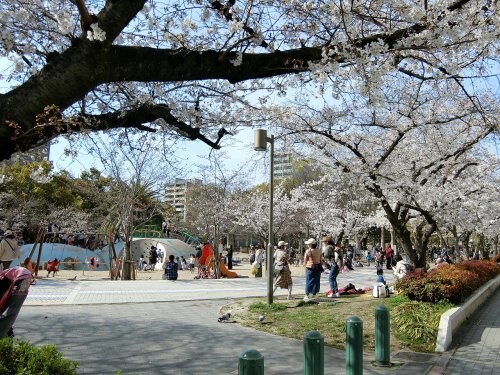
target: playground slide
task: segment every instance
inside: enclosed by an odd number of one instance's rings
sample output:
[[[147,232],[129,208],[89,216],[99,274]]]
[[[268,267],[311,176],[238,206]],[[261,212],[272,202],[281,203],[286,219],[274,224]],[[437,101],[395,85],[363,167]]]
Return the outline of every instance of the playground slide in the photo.
[[[238,276],[236,272],[231,271],[226,268],[225,264],[221,261],[220,264],[219,270],[221,275],[228,278],[235,278]]]

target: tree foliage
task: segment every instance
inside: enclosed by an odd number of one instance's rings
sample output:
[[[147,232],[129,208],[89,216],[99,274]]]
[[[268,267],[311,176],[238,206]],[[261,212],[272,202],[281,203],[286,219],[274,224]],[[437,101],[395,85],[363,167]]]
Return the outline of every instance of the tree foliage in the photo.
[[[443,0],[428,2],[374,1],[367,3],[360,2],[300,1],[295,0],[223,2],[207,0],[159,1],[155,0],[82,0],[67,2],[32,1],[27,8],[22,0],[2,0],[0,4],[2,33],[1,53],[12,62],[4,78],[16,84],[0,98],[0,159],[6,159],[17,150],[26,150],[57,135],[117,128],[133,128],[141,131],[174,134],[202,141],[215,148],[221,147],[216,132],[221,125],[233,128],[250,124],[257,110],[261,111],[260,119],[271,121],[282,118],[283,114],[273,110],[270,91],[282,96],[300,91],[299,102],[332,95],[333,100],[352,100],[360,96],[372,105],[393,95],[391,85],[406,84],[404,78],[413,79],[427,98],[433,98],[432,86],[446,87],[449,94],[442,102],[461,101],[464,107],[479,114],[498,108],[495,95],[488,97],[485,83],[473,87],[471,82],[495,76],[498,72],[495,59],[498,48],[498,11],[496,3],[488,0]],[[427,103],[424,98],[413,106]]]

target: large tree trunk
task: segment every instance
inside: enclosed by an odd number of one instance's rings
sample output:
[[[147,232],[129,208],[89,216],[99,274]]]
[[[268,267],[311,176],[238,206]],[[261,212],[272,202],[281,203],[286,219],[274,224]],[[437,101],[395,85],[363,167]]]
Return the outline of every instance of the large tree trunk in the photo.
[[[341,230],[337,237],[337,238],[335,242],[336,245],[341,246],[342,246],[342,244],[345,232],[343,231],[345,230]]]
[[[488,247],[486,245],[486,239],[484,235],[480,233],[479,237],[479,241],[477,245],[477,247],[481,254],[481,258],[484,259],[490,259]]]
[[[431,237],[437,228],[436,222],[429,224],[424,221],[418,225],[415,232],[415,248],[419,249],[418,254],[419,258],[418,265],[415,262],[416,267],[425,267],[427,262],[427,256],[428,244]]]
[[[462,257],[466,260],[470,260],[471,255],[469,252],[469,242],[471,234],[472,233],[468,231],[464,231],[460,237],[462,241],[463,248],[463,252]]]
[[[492,253],[494,257],[499,254],[498,253],[499,236],[497,235],[491,239],[491,247]]]
[[[414,264],[416,268],[425,268],[426,264],[426,248],[414,247],[411,240],[411,234],[407,227],[408,209],[403,207],[399,202],[394,210],[384,198],[382,201],[382,206],[386,214],[387,219],[391,223],[396,239],[401,245],[403,249],[402,253],[407,254],[413,264]],[[421,243],[427,246],[428,238],[427,241]]]

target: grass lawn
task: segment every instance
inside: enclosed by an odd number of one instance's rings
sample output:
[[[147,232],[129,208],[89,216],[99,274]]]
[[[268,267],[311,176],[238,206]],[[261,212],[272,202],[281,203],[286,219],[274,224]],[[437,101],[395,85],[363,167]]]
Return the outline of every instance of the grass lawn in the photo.
[[[356,316],[363,321],[364,351],[368,353],[374,352],[375,338],[375,309],[382,304],[389,308],[390,326],[390,349],[392,353],[403,349],[424,352],[434,352],[435,344],[440,315],[452,305],[435,305],[423,303],[416,304],[410,302],[403,296],[392,295],[390,298],[376,299],[370,294],[361,294],[331,299],[324,297],[316,298],[306,303],[299,299],[288,300],[282,299],[275,299],[273,305],[267,305],[266,299],[241,299],[221,308],[221,312],[232,310],[231,319],[239,324],[276,335],[302,340],[305,334],[312,330],[318,331],[324,338],[325,345],[344,350],[346,333],[345,328],[348,317]],[[264,314],[265,318],[263,322],[258,320],[260,314]]]

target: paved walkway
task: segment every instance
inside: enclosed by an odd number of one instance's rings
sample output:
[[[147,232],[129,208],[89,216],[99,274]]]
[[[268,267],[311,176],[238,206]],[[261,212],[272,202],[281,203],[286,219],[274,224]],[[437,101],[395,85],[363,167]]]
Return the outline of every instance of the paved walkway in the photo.
[[[119,281],[101,280],[73,281],[50,278],[43,278],[38,280],[36,285],[32,286],[28,297],[24,305],[94,304],[158,302],[165,302],[206,299],[219,299],[249,297],[263,297],[267,295],[267,278],[251,278],[184,280],[173,281],[153,280]],[[355,271],[340,274],[337,279],[340,287],[350,283],[354,284],[357,288],[372,287],[375,279],[375,267],[356,268]],[[297,276],[294,280],[294,294],[303,296],[305,283],[305,278]],[[327,276],[323,275],[321,282],[321,291],[329,290]],[[394,276],[388,272],[385,278],[390,284],[394,280]],[[287,290],[278,290],[276,296],[286,295]]]
[[[237,374],[238,357],[241,352],[250,348],[257,349],[265,356],[265,374],[302,374],[303,341],[274,336],[229,323],[223,324],[217,322],[220,307],[238,297],[266,297],[266,279],[239,278],[227,280],[196,280],[171,282],[155,280],[139,281],[67,281],[44,279],[32,287],[15,325],[16,337],[38,344],[55,344],[67,357],[80,362],[79,374],[115,374],[119,368],[123,374]],[[441,355],[400,352],[392,355],[390,360],[399,365],[389,369],[371,366],[371,357],[364,357],[364,374],[444,374],[500,374],[499,360],[500,346],[500,289],[483,308],[479,309],[470,326],[461,331],[465,334],[457,339],[454,350]],[[340,286],[351,282],[358,287],[367,287],[373,284],[375,270],[366,268],[339,275]],[[345,352],[325,347],[325,374],[345,374]],[[304,278],[294,278],[294,292],[299,299],[304,290]],[[327,279],[323,277],[321,291],[327,290]],[[279,295],[285,295],[286,291],[280,291]]]

